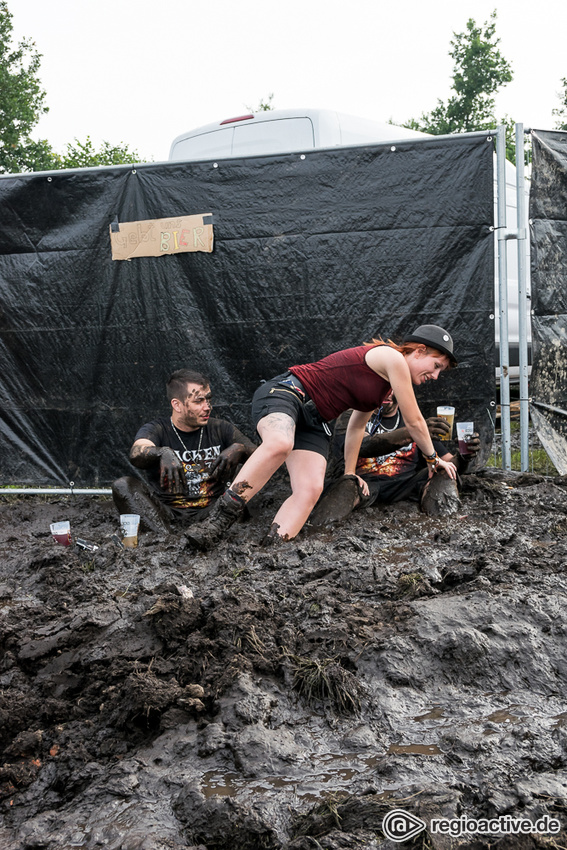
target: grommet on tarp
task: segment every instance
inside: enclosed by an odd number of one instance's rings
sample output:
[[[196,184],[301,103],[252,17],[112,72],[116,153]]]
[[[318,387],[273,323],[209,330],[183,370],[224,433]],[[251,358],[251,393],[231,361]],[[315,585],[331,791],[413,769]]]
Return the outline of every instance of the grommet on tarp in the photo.
[[[110,227],[111,232],[119,232],[120,228],[120,227],[117,215],[114,220],[111,222]]]
[[[213,225],[214,223],[214,216],[212,215],[202,216],[202,221],[203,225]]]

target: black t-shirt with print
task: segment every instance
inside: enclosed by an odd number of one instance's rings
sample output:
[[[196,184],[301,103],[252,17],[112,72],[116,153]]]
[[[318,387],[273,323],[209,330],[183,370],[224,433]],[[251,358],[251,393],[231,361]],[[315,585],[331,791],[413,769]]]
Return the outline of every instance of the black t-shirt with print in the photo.
[[[223,450],[234,443],[241,443],[247,446],[254,445],[235,426],[224,420],[211,417],[206,425],[188,433],[178,428],[179,436],[175,431],[169,417],[162,417],[143,425],[137,432],[135,440],[144,439],[148,440],[158,447],[168,447],[172,449],[183,464],[188,488],[188,497],[170,494],[160,489],[160,466],[159,462],[146,470],[149,483],[161,500],[174,509],[193,508],[204,508],[225,491],[226,482],[208,479],[210,468]]]
[[[358,457],[356,469],[357,474],[369,482],[374,479],[409,478],[416,474],[419,470],[426,467],[426,463],[415,441],[410,439],[408,444],[381,456],[373,457]],[[331,445],[331,454],[334,458],[334,465],[332,469],[333,478],[344,474],[344,460],[343,456],[346,430],[350,416],[350,411],[341,416],[337,421]],[[376,414],[372,416],[366,426],[366,436],[375,433],[382,433],[396,430],[405,426],[401,411],[397,412],[394,416],[378,418]],[[432,440],[434,450],[441,456],[447,453],[447,449],[443,442]]]

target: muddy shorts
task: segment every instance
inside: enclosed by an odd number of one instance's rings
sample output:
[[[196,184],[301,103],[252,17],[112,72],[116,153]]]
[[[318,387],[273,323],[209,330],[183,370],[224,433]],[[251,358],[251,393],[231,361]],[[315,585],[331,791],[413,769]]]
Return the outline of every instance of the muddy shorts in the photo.
[[[252,421],[255,429],[261,418],[273,413],[284,413],[291,417],[296,424],[294,450],[303,450],[312,451],[327,457],[330,439],[332,433],[327,423],[322,420],[314,404],[297,378],[288,372],[262,384],[255,392],[252,401]]]

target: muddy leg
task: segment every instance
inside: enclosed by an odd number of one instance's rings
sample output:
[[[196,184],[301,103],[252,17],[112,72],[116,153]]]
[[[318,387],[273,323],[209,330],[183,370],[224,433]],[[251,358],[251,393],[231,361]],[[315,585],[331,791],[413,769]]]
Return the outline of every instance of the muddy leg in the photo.
[[[151,497],[149,491],[142,481],[134,477],[126,476],[115,481],[112,485],[112,492],[114,503],[119,513],[134,513],[140,515],[141,527],[159,534],[170,534],[170,519],[165,508],[155,503]]]
[[[461,504],[456,481],[451,479],[442,471],[437,471],[428,481],[425,486],[421,499],[421,510],[430,516],[446,516],[454,514],[459,510]]]
[[[310,516],[310,524],[316,528],[330,525],[345,519],[361,502],[360,486],[357,478],[353,475],[343,475],[328,488]]]

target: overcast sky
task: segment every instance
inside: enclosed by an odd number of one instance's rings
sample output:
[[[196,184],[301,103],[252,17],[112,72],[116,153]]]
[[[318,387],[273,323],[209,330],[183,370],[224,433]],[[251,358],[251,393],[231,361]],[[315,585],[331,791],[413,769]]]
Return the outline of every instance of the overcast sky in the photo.
[[[164,2],[160,0],[7,0],[13,19],[15,40],[30,37],[43,57],[39,73],[50,111],[39,123],[33,137],[47,139],[59,153],[74,138],[127,144],[145,159],[166,160],[172,138],[184,131],[245,112],[273,93],[274,108],[328,108],[379,120],[404,121],[428,111],[450,95],[452,62],[448,54],[453,33],[464,31],[469,17],[482,24],[496,9],[501,51],[512,65],[515,79],[497,97],[497,114],[538,129],[553,129],[552,110],[560,105],[561,78],[567,77],[567,0],[384,0],[226,0]]]

